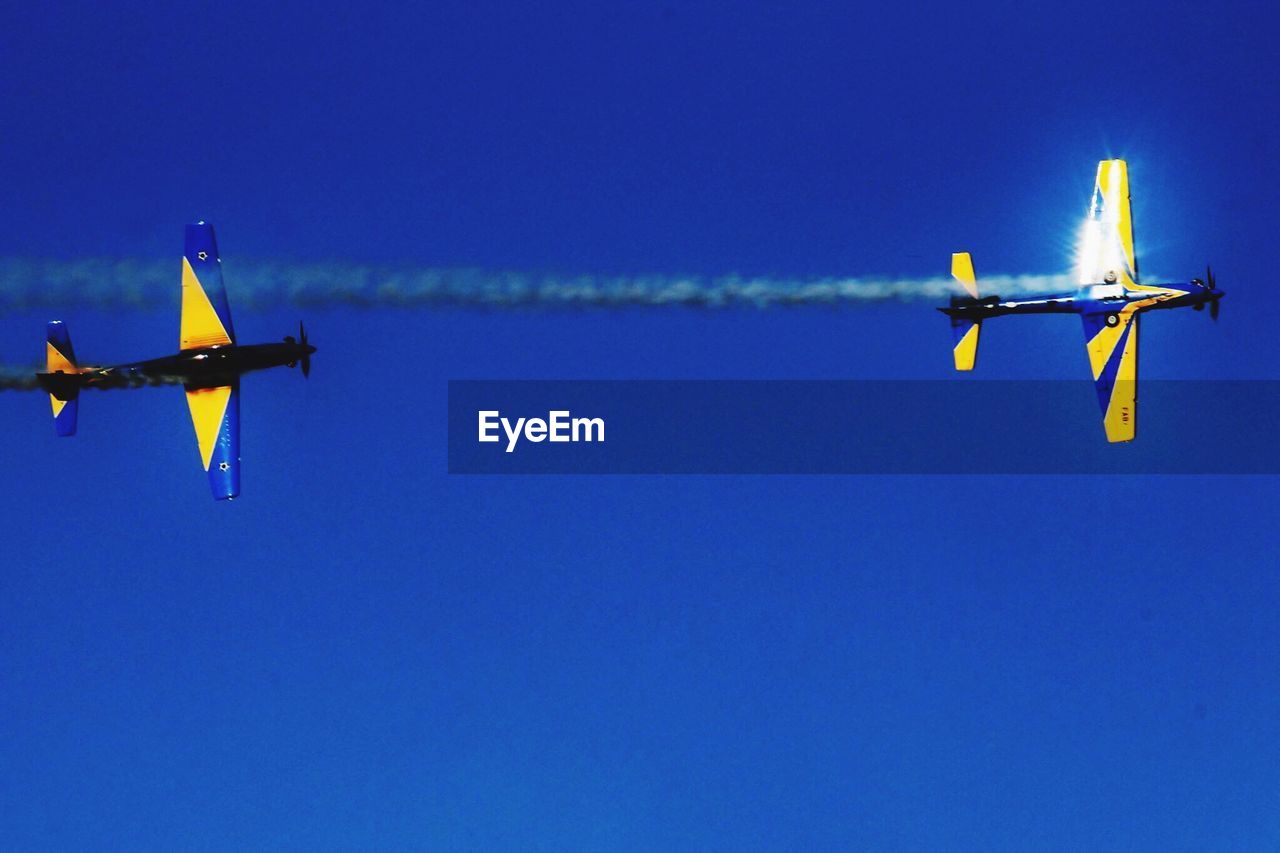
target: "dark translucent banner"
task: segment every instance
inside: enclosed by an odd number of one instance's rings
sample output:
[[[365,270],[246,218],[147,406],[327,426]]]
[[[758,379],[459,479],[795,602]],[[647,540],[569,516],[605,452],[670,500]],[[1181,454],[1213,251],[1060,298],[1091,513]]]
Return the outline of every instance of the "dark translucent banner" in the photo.
[[[1192,381],[1144,380],[1139,387],[1137,439],[1124,445],[1106,443],[1095,389],[1089,381],[992,381],[959,378],[940,381],[453,381],[449,382],[448,471],[461,474],[1280,474],[1280,381]]]

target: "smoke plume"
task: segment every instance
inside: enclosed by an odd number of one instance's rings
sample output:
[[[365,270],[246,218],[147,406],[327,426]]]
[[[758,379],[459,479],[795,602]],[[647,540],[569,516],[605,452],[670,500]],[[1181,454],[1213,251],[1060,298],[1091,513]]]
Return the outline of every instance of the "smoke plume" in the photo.
[[[234,260],[223,265],[233,312],[281,307],[356,307],[409,309],[457,306],[496,309],[541,308],[614,308],[678,306],[697,309],[746,308],[760,309],[809,305],[850,306],[892,300],[943,301],[960,290],[950,277],[913,278],[837,277],[810,279],[777,277],[646,275],[557,275],[461,268],[418,268],[329,262],[312,264]],[[62,308],[80,306],[116,309],[164,307],[177,304],[179,271],[177,262],[129,259],[33,260],[0,258],[0,308]],[[1067,276],[986,276],[979,282],[984,292],[1005,295],[1074,288]]]

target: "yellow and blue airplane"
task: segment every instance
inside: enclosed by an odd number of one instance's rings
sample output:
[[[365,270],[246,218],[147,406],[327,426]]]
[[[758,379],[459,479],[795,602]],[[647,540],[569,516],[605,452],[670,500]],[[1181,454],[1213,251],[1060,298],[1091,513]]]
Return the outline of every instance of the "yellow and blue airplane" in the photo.
[[[310,357],[317,349],[309,344],[301,323],[298,337],[287,336],[282,343],[237,345],[225,291],[214,230],[211,224],[201,222],[186,226],[181,283],[180,347],[177,355],[108,367],[79,367],[67,328],[60,320],[47,325],[46,372],[36,374],[38,382],[50,395],[56,431],[59,436],[75,435],[80,390],[87,388],[109,389],[154,384],[183,384],[201,457],[215,500],[235,498],[240,490],[239,417],[239,377],[246,372],[279,366],[300,366],[304,378],[310,373]]]
[[[1139,284],[1133,234],[1127,166],[1125,160],[1113,159],[1099,162],[1093,196],[1080,248],[1079,290],[1007,299],[995,296],[980,297],[970,253],[953,253],[951,272],[969,294],[952,298],[948,307],[938,309],[950,317],[954,338],[954,366],[960,372],[974,369],[982,321],[992,317],[1013,314],[1071,313],[1081,315],[1087,349],[1108,442],[1127,442],[1135,438],[1139,314],[1148,310],[1187,307],[1202,311],[1208,305],[1210,316],[1216,321],[1223,292],[1217,289],[1210,267],[1204,280],[1192,279],[1189,283]]]

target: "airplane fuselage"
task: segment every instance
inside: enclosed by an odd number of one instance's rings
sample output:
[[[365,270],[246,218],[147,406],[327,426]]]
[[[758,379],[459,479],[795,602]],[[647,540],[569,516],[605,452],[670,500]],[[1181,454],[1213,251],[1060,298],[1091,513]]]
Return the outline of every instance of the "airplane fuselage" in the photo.
[[[133,387],[145,384],[182,384],[189,388],[211,388],[230,384],[244,373],[276,367],[295,365],[314,352],[316,347],[291,341],[250,345],[224,345],[183,351],[169,356],[105,367],[81,367],[75,377],[78,387],[105,389]]]
[[[1114,311],[1118,313],[1133,303],[1144,310],[1190,307],[1198,310],[1222,297],[1222,292],[1194,281],[1189,283],[1148,285],[1097,284],[1084,286],[1074,291],[1035,295],[1022,298],[1003,299],[997,296],[980,299],[957,299],[951,306],[937,309],[953,317],[977,320],[1009,314],[1086,313]]]

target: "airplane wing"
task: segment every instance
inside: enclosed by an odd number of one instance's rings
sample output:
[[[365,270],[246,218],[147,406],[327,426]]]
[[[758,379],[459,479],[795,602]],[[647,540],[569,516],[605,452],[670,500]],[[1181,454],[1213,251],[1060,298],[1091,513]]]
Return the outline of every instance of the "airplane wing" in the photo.
[[[180,350],[186,350],[235,344],[235,336],[224,286],[214,230],[211,225],[202,222],[185,227],[181,293]],[[214,499],[231,499],[239,494],[239,381],[232,384],[209,388],[186,386],[186,397],[196,435],[203,467],[207,471]]]
[[[1133,234],[1127,165],[1124,160],[1114,159],[1101,161],[1098,166],[1094,192],[1081,249],[1079,273],[1080,284],[1104,283],[1112,273],[1116,284],[1127,285],[1137,283],[1138,273]]]
[[[186,226],[183,258],[180,343],[181,350],[233,344],[235,337],[223,281],[214,228],[205,222]]]
[[[237,497],[240,490],[239,423],[239,381],[233,384],[211,388],[186,387],[186,397],[196,434],[202,463],[207,473],[215,501]]]
[[[1086,344],[1103,418],[1104,428],[1109,442],[1124,442],[1133,440],[1136,432],[1137,369],[1139,320],[1137,312],[1131,306],[1118,311],[1095,311],[1082,314]]]

